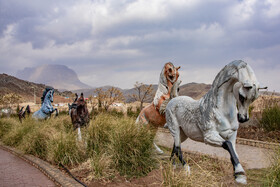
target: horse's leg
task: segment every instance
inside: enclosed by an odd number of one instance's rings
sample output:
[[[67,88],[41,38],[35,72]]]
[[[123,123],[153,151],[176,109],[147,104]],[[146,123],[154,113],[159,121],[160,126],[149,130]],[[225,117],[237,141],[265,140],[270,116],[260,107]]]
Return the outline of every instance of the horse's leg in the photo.
[[[239,183],[245,184],[247,183],[246,180],[246,175],[244,170],[242,166],[239,161],[237,152],[236,151],[235,144],[236,146],[236,140],[237,132],[236,130],[230,138],[229,137],[229,141],[232,145],[232,149],[233,155],[236,158],[232,159],[232,163],[234,168],[234,172],[235,180]]]
[[[158,154],[163,154],[164,152],[157,146],[155,142],[153,142],[153,144]]]
[[[176,168],[176,164],[174,159],[173,159],[175,152],[175,142],[173,145],[172,153],[171,151],[170,162],[171,160],[174,168],[175,169]]]
[[[173,163],[174,168],[176,168],[175,160],[173,159],[174,155],[175,153],[176,155],[176,147],[174,142],[172,151],[171,155],[170,160],[172,160],[172,165]],[[180,141],[183,142],[188,138],[184,133],[184,131],[183,133],[181,127],[180,129]]]
[[[205,143],[209,144],[213,146],[220,146],[227,150],[229,152],[231,159],[232,164],[234,169],[235,174],[236,182],[244,184],[246,184],[246,178],[244,170],[239,162],[238,157],[235,150],[235,145],[236,135],[237,131],[233,134],[231,138],[228,140],[227,141],[222,138],[217,131],[213,130],[210,130],[204,133],[204,139]]]
[[[172,109],[170,110],[166,110],[166,113],[167,125],[169,129],[171,134],[172,134],[174,140],[174,144],[173,149],[171,155],[171,160],[175,153],[179,159],[187,173],[188,176],[190,173],[190,169],[186,162],[183,158],[183,157],[181,149],[181,139],[184,138],[186,139],[188,137],[184,136],[181,136],[180,133],[181,129],[180,128],[176,117]],[[182,131],[181,133],[183,133]]]
[[[77,140],[78,138],[78,142],[79,140],[81,143],[82,139],[81,131],[79,123],[77,126],[78,132],[77,131],[78,136]]]
[[[146,116],[145,115],[145,108],[143,109],[142,110],[138,116],[136,120],[136,124],[141,123],[145,125],[148,125],[149,123],[149,122]],[[155,142],[153,142],[153,144],[155,148],[157,153],[159,154],[163,154],[164,152],[157,146]]]

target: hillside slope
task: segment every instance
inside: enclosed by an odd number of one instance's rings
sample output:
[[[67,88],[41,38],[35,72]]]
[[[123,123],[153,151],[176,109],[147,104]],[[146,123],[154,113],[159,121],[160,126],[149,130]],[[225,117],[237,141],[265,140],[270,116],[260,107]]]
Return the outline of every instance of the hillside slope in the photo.
[[[34,82],[25,81],[17,78],[16,77],[5,74],[0,74],[0,95],[4,95],[10,93],[14,93],[22,97],[22,101],[27,102],[31,101],[32,103],[34,100],[34,92],[36,97],[36,102],[39,103],[41,102],[40,99],[44,90],[47,86],[43,84],[32,83]],[[72,92],[60,92],[57,90],[55,90],[54,101],[55,102],[68,102],[68,100],[64,97],[70,96]]]

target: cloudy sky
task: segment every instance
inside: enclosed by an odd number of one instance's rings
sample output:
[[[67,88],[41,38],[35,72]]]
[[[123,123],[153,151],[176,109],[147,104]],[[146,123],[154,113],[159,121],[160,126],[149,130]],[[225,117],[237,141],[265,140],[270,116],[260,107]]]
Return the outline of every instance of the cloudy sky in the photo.
[[[34,0],[0,0],[0,73],[15,75],[17,71],[27,67],[32,67],[44,64],[63,64],[76,71],[81,81],[92,86],[98,86],[111,85],[123,88],[132,88],[136,81],[147,83],[157,83],[163,65],[170,60],[176,66],[181,66],[180,77],[184,84],[190,82],[211,83],[216,75],[225,65],[234,60],[241,59],[249,63],[254,70],[259,81],[263,85],[269,86],[269,90],[280,91],[280,0],[154,0]]]

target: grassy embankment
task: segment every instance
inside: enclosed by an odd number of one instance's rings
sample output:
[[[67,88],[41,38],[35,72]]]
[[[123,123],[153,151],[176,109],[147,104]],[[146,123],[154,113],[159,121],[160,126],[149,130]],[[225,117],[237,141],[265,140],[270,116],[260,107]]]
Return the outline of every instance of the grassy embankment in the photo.
[[[61,163],[71,168],[73,172],[77,173],[81,172],[88,173],[81,179],[89,184],[93,180],[111,181],[119,176],[123,176],[129,179],[132,177],[141,177],[146,175],[153,170],[157,170],[160,174],[160,182],[165,186],[230,186],[234,183],[231,164],[226,161],[222,161],[205,156],[189,154],[184,156],[191,167],[192,174],[187,177],[182,169],[173,170],[172,166],[169,159],[163,159],[156,156],[152,145],[154,136],[153,130],[134,124],[135,118],[125,117],[104,113],[100,113],[90,123],[88,127],[82,129],[83,138],[83,142],[77,142],[77,133],[73,131],[69,115],[64,115],[44,121],[36,121],[31,118],[24,119],[22,124],[15,118],[0,118],[0,139],[5,144],[17,148],[25,153],[34,155],[51,163],[56,165]],[[253,170],[247,171],[248,179],[250,185],[273,185],[275,186],[279,184],[279,168],[280,164],[278,155],[275,161],[275,165],[271,168],[263,170]],[[170,150],[166,149],[167,154],[170,155]]]

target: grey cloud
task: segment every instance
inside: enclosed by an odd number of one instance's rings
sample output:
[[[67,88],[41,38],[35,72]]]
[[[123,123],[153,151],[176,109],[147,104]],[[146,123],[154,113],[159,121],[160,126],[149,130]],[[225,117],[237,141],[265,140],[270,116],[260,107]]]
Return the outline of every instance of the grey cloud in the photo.
[[[9,68],[5,67],[0,69],[12,69],[19,62],[18,58],[22,58],[27,63],[32,65],[42,63],[65,64],[72,68],[91,83],[95,84],[93,80],[89,78],[97,71],[107,70],[113,76],[121,80],[121,76],[112,74],[124,72],[128,75],[128,71],[134,72],[147,70],[157,72],[165,62],[170,61],[189,69],[210,68],[219,69],[234,59],[250,59],[251,67],[264,68],[263,63],[258,64],[259,61],[265,61],[271,67],[278,66],[280,37],[279,32],[280,28],[280,14],[270,12],[273,7],[266,1],[222,1],[218,0],[204,1],[162,1],[150,1],[147,7],[144,1],[103,1],[30,1],[0,0],[0,45],[16,46],[16,50],[10,52],[10,54],[5,54],[5,60],[9,59],[13,65]],[[14,24],[12,39],[6,39],[5,33],[7,26]],[[32,43],[32,48],[23,46],[27,43]],[[3,57],[0,61],[2,67],[4,62]],[[6,52],[0,48],[0,54]],[[137,80],[125,80],[133,82]]]

